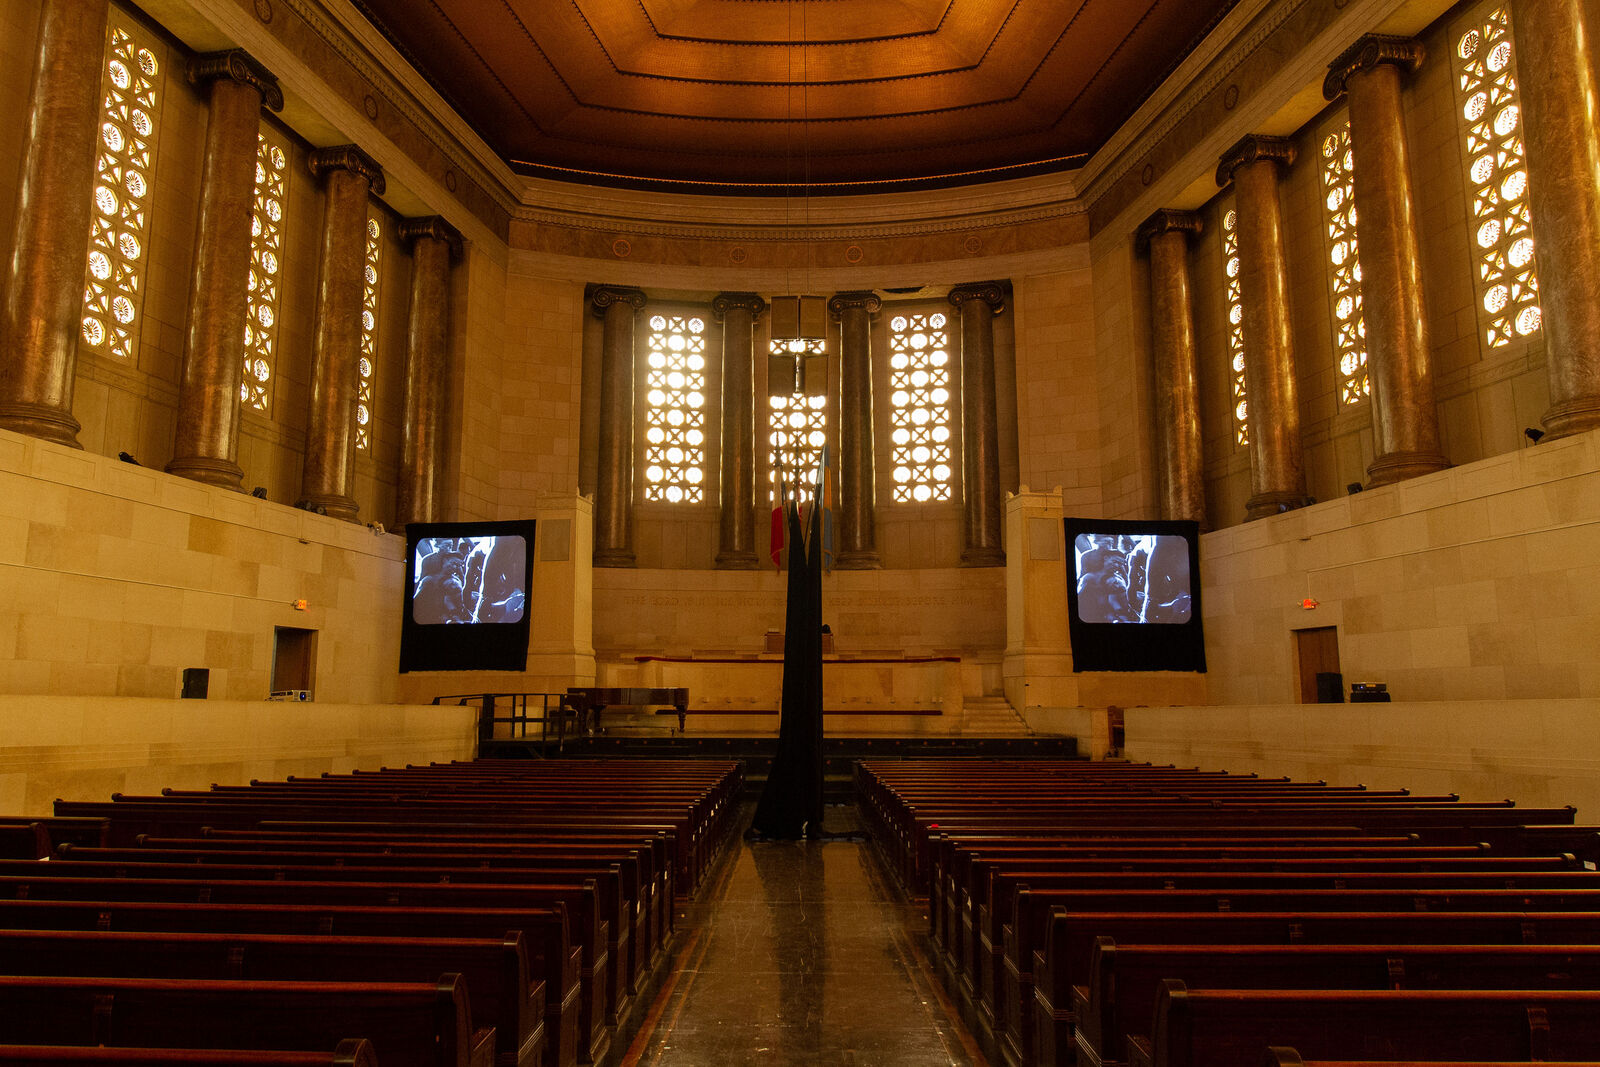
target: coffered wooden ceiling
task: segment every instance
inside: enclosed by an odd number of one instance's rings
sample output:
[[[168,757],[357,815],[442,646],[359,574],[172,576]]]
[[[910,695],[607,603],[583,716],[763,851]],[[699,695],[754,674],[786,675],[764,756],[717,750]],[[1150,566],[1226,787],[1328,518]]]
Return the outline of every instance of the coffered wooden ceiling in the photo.
[[[728,192],[772,193],[806,186],[819,193],[970,182],[1078,166],[1114,132],[1237,0],[356,0],[361,8],[496,151],[522,172],[565,179]]]

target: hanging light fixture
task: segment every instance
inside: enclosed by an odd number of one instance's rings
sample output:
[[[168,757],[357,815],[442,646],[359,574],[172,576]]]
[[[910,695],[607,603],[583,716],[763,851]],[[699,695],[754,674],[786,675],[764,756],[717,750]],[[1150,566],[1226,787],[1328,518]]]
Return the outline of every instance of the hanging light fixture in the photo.
[[[818,295],[789,295],[773,297],[770,302],[769,322],[773,341],[785,343],[772,345],[768,371],[769,393],[774,396],[823,395],[827,392],[827,363],[820,343],[826,338],[826,298]],[[800,46],[802,59],[801,88],[802,113],[801,118],[803,229],[809,240],[809,199],[808,102],[807,95],[809,68],[804,0],[798,0],[801,14]],[[793,81],[794,36],[791,4],[789,46],[789,82]],[[809,263],[805,278],[809,282]]]

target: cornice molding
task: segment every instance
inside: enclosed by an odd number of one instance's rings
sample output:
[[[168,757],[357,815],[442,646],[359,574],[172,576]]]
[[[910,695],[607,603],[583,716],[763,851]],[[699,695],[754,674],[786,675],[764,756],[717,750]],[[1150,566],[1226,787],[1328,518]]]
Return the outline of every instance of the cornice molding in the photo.
[[[320,180],[327,172],[338,170],[349,171],[367,179],[373,195],[381,196],[385,190],[385,181],[382,167],[355,144],[340,145],[314,149],[307,155],[307,166],[311,173]]]
[[[1322,89],[1324,100],[1334,101],[1346,92],[1349,76],[1385,63],[1397,66],[1406,76],[1415,73],[1421,66],[1426,56],[1425,48],[1419,40],[1408,37],[1374,34],[1367,34],[1360,38],[1330,64]]]
[[[262,97],[262,106],[275,113],[283,110],[284,98],[276,76],[243,49],[228,49],[195,56],[188,67],[188,79],[193,85],[202,86],[219,79],[225,78],[256,89]]]

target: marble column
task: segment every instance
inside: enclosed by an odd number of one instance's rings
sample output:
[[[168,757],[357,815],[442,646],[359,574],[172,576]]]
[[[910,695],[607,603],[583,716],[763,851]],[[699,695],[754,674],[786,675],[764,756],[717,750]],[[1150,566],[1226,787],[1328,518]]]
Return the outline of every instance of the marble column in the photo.
[[[720,293],[712,302],[713,315],[723,324],[720,506],[719,513],[719,549],[715,562],[719,569],[756,569],[761,565],[755,547],[755,487],[754,322],[767,306],[756,293]]]
[[[1294,148],[1287,139],[1251,134],[1223,155],[1216,176],[1218,186],[1233,182],[1235,191],[1248,403],[1252,493],[1246,504],[1247,520],[1268,516],[1307,505],[1298,401],[1292,345],[1286,262],[1279,192],[1280,171],[1294,160]]]
[[[629,567],[636,565],[632,541],[633,434],[635,365],[634,354],[636,314],[647,304],[646,293],[636,288],[600,286],[590,293],[591,307],[603,322],[598,472],[594,519],[594,566]]]
[[[1157,435],[1162,519],[1206,522],[1197,365],[1197,349],[1188,258],[1188,241],[1202,232],[1202,218],[1193,211],[1159,210],[1139,227],[1138,240],[1149,252]]]
[[[71,413],[90,227],[108,15],[108,0],[43,0],[25,127],[10,260],[4,275],[4,304],[0,319],[0,427],[76,447],[80,425]]]
[[[1367,34],[1332,63],[1324,82],[1323,95],[1331,101],[1347,93],[1353,166],[1354,199],[1359,220],[1358,238],[1376,457],[1367,470],[1370,485],[1377,486],[1444,469],[1450,464],[1441,451],[1413,189],[1401,94],[1403,78],[1419,68],[1425,53],[1419,41]]]
[[[1004,308],[1005,291],[999,281],[960,285],[948,295],[960,318],[963,464],[964,480],[962,566],[1000,566],[1004,565],[1002,500],[999,481],[998,426],[994,364],[993,318]]]
[[[439,488],[443,451],[442,426],[447,367],[451,263],[462,255],[462,237],[441,216],[402,219],[398,227],[399,238],[411,246],[412,267],[405,367],[403,429],[397,492],[396,527],[402,530],[411,523],[440,521]]]
[[[1551,437],[1565,436],[1600,426],[1600,246],[1600,93],[1597,89],[1591,35],[1597,30],[1584,0],[1519,0],[1512,12],[1528,171],[1528,189],[1551,406],[1541,418]]]
[[[840,477],[836,529],[836,567],[840,569],[873,569],[882,567],[875,540],[874,442],[872,412],[871,327],[872,317],[881,310],[882,300],[872,291],[839,293],[827,305],[832,318],[840,324]]]
[[[241,400],[260,113],[263,106],[280,111],[284,101],[275,77],[240,50],[198,56],[190,68],[191,81],[207,87],[208,115],[199,212],[188,305],[187,326],[172,459],[166,471],[229,489],[242,489],[242,472],[236,461]]]
[[[298,506],[349,521],[356,521],[358,509],[353,493],[366,238],[369,197],[384,193],[384,176],[378,164],[353,144],[314,150],[308,158],[308,167],[324,186],[324,213],[317,296],[311,388],[302,489]]]

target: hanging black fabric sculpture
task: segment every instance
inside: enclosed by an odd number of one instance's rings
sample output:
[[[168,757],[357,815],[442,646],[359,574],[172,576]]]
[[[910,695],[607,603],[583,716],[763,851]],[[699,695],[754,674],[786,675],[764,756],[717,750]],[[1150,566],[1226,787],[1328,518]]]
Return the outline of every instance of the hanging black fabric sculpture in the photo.
[[[786,506],[789,552],[780,729],[776,753],[752,823],[752,830],[764,837],[783,839],[823,836],[823,763],[821,585],[823,556],[822,507],[813,503],[803,529],[798,505],[792,500]]]

